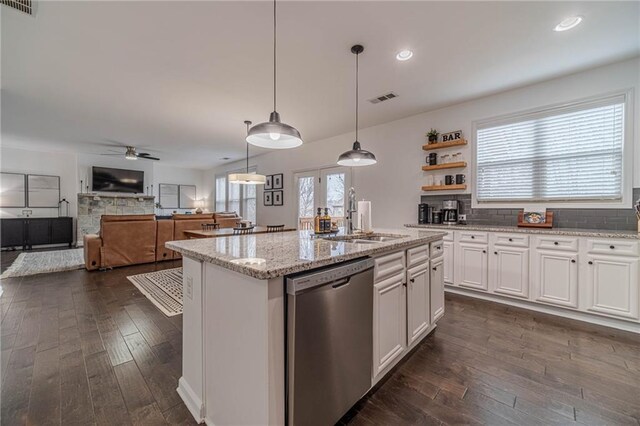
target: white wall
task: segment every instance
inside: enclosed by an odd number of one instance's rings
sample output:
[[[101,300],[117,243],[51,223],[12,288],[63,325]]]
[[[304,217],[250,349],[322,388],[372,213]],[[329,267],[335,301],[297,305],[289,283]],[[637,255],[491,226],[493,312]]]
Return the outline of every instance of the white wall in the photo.
[[[146,160],[129,161],[121,157],[104,156],[89,154],[78,154],[66,152],[45,152],[19,149],[2,146],[0,150],[0,171],[27,174],[40,174],[61,176],[61,198],[65,198],[70,202],[69,211],[71,216],[77,217],[77,194],[80,190],[80,181],[83,180],[82,192],[91,191],[91,167],[96,166],[118,168],[143,171],[145,192],[150,191],[153,184],[153,194],[157,197],[158,183],[168,183],[196,185],[198,198],[206,198],[210,196],[212,186],[204,178],[205,174],[210,172],[203,170],[168,166],[156,161]],[[22,210],[28,209],[33,211],[33,217],[49,217],[58,215],[57,209],[33,208],[1,208],[0,217],[17,217],[22,215]]]
[[[0,151],[0,171],[5,172],[28,174],[36,174],[60,176],[60,198],[65,198],[70,202],[69,209],[70,215],[75,216],[77,208],[77,198],[78,186],[76,182],[77,158],[76,154],[61,152],[50,152],[48,153],[3,147]],[[32,217],[53,217],[58,216],[58,209],[24,207],[26,208],[0,208],[0,217],[6,218],[22,216],[22,210],[32,210]]]
[[[461,129],[467,139],[471,139],[472,122],[488,118],[631,88],[635,89],[634,153],[628,153],[634,157],[634,187],[640,187],[640,59],[629,60],[478,99],[361,130],[359,139],[365,149],[372,151],[378,159],[378,165],[353,169],[353,185],[356,189],[358,199],[372,200],[373,225],[379,227],[397,227],[403,224],[416,221],[417,206],[423,193],[420,188],[424,183],[425,173],[420,170],[425,161],[426,153],[420,147],[425,143],[424,134],[431,126],[444,132]],[[307,169],[334,165],[339,154],[351,148],[354,137],[353,132],[306,144],[299,148],[291,150],[274,151],[252,159],[252,165],[256,165],[258,173],[267,174],[284,173],[284,207],[266,207],[262,205],[262,190],[258,190],[258,222],[262,224],[280,223],[295,226],[296,220],[293,173]],[[213,175],[241,167],[240,161],[213,170]],[[472,172],[469,167],[465,172],[470,188]],[[469,146],[465,150],[465,159],[470,160],[471,154]]]

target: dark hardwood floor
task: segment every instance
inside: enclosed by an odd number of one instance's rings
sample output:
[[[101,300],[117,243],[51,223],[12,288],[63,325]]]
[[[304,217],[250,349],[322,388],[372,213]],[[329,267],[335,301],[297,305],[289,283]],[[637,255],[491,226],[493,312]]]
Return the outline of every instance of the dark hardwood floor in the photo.
[[[533,425],[547,424],[640,425],[640,336],[468,298],[448,294],[445,315],[435,332],[380,386],[355,406],[346,420],[355,425],[442,424]],[[126,279],[126,275],[179,266],[179,261],[90,273],[83,270],[1,280],[3,293],[0,298],[1,332],[2,391],[0,396],[2,425],[43,424],[83,425],[166,424],[195,424],[175,391],[181,370],[181,316],[169,318],[163,315]],[[2,252],[2,270],[6,267],[17,253]]]

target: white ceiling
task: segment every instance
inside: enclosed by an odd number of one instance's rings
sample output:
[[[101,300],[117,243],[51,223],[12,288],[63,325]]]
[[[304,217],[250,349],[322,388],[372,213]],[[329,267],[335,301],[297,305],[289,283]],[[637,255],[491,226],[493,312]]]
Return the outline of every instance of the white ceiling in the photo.
[[[104,152],[109,144],[119,143],[147,147],[143,150],[159,155],[166,164],[204,168],[222,163],[220,157],[243,158],[245,146],[243,120],[266,121],[271,110],[271,2],[58,2],[40,1],[34,18],[2,6],[2,137],[6,145],[95,153]],[[361,127],[371,126],[461,101],[638,55],[640,51],[640,2],[361,2],[281,1],[278,8],[278,108],[284,122],[299,128],[306,143],[353,130],[354,59],[349,47],[356,42],[366,46],[360,60],[360,92],[362,101],[393,90],[399,98],[375,105],[361,101]],[[557,33],[551,30],[561,19],[571,15],[583,15],[584,23],[570,32]],[[410,47],[416,54],[407,63],[394,60],[396,51]]]

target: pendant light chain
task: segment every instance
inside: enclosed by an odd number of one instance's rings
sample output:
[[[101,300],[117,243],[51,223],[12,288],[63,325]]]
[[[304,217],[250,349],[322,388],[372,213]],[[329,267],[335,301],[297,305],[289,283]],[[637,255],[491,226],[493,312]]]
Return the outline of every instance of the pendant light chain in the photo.
[[[357,53],[356,56],[356,92],[355,90],[356,96],[356,109],[355,107],[356,114],[355,118],[356,130],[356,141],[358,141],[358,121],[359,101],[358,103],[359,95],[359,53]]]
[[[277,74],[276,57],[276,45],[277,41],[276,36],[276,21],[277,23],[276,14],[276,0],[274,0],[273,5],[273,40],[274,38],[273,45],[274,47],[273,52],[273,56],[274,70],[273,74],[274,82],[273,80],[274,94],[274,105],[273,110],[276,111],[276,95],[277,77],[276,72]]]

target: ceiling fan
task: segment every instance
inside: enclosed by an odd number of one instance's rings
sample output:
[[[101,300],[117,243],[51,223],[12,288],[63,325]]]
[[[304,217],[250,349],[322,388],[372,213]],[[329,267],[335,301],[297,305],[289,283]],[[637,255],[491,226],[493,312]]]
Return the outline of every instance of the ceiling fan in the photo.
[[[125,146],[126,150],[124,154],[124,159],[131,160],[143,159],[152,160],[160,160],[160,158],[151,156],[151,154],[147,153],[138,153],[135,147],[131,146]],[[109,150],[110,152],[114,152],[114,154],[102,154],[100,155],[113,156],[122,156],[123,154],[121,152],[113,150]]]

